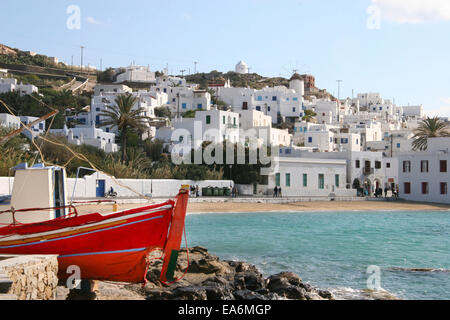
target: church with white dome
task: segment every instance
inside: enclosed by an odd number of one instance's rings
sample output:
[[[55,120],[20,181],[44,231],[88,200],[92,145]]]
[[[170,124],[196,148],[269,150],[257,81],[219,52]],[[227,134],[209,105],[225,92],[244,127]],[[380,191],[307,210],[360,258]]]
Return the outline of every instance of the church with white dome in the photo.
[[[241,74],[248,74],[249,72],[249,67],[244,61],[240,61],[236,66],[235,71],[236,73]]]

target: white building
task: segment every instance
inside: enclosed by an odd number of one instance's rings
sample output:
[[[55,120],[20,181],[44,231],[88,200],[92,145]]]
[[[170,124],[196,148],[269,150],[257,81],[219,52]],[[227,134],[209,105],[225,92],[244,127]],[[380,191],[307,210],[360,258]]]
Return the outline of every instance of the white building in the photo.
[[[82,126],[95,126],[100,128],[102,123],[106,118],[101,114],[105,111],[116,105],[116,98],[121,95],[129,94],[136,98],[136,102],[132,110],[143,109],[142,115],[151,119],[156,118],[155,113],[155,108],[167,105],[168,97],[166,93],[142,90],[134,92],[128,87],[124,85],[99,85],[94,88],[94,95],[91,100],[90,110],[87,110],[76,115],[66,117],[67,122],[75,121]],[[142,137],[144,139],[154,136],[155,128],[151,127],[150,120],[147,123],[147,128]],[[117,128],[109,126],[102,127],[107,133],[109,132],[118,133]]]
[[[116,83],[133,82],[151,83],[155,83],[156,81],[156,77],[155,72],[151,72],[150,67],[136,66],[133,65],[126,68],[124,73],[118,75],[117,78]]]
[[[0,115],[0,125],[7,128],[12,130],[16,130],[20,128],[21,127],[20,118],[9,114],[3,113],[1,114]]]
[[[157,130],[156,138],[168,143],[188,145],[195,149],[199,148],[203,142],[221,143],[227,141],[234,143],[239,143],[239,114],[230,111],[212,110],[207,111],[197,111],[194,118],[175,118],[172,124],[174,128],[161,128]],[[170,141],[167,140],[170,133]]]
[[[448,191],[448,187],[450,184],[450,138],[431,138],[428,142],[428,150],[424,152],[402,155],[398,156],[399,162],[399,185],[400,197],[409,201],[429,202],[450,204],[450,197]]]
[[[24,134],[31,140],[40,135],[45,133],[46,127],[45,120],[34,125],[30,128],[31,132],[28,130],[24,130]],[[34,122],[40,118],[35,117],[25,116],[20,116],[20,120],[24,125],[28,125]]]
[[[240,61],[236,66],[235,68],[235,72],[241,74],[248,74],[249,72],[249,67],[244,61]]]
[[[255,110],[239,110],[241,134],[241,141],[245,141],[246,146],[252,138],[256,139],[258,147],[263,145],[270,146],[290,146],[292,139],[292,135],[290,134],[288,129],[282,130],[283,129],[272,128],[272,118],[264,114],[263,112]]]
[[[258,90],[247,88],[228,88],[226,87],[218,89],[218,97],[232,108],[234,112],[239,112],[242,110],[255,110],[264,112],[264,114],[272,117],[272,123],[278,123],[281,121],[293,123],[300,120],[304,115],[303,104],[304,86],[304,82],[294,74],[291,80],[289,89],[284,86],[268,87]]]
[[[33,93],[38,93],[39,89],[35,86],[30,84],[21,84],[23,83],[18,84],[17,79],[13,78],[0,78],[0,93],[15,92],[19,92],[21,96],[22,95],[29,95]]]
[[[289,197],[356,197],[356,190],[347,189],[347,163],[345,160],[316,158],[281,157],[275,160],[279,163],[279,170],[270,176],[267,188],[269,193],[273,193],[275,186],[282,188],[282,195]]]
[[[70,144],[81,145],[90,145],[102,150],[108,153],[117,152],[119,148],[115,142],[116,136],[114,133],[107,133],[100,129],[95,128],[95,126],[81,126],[74,128],[68,129],[65,125],[64,129],[51,129],[50,132],[51,134],[63,136],[67,138]]]

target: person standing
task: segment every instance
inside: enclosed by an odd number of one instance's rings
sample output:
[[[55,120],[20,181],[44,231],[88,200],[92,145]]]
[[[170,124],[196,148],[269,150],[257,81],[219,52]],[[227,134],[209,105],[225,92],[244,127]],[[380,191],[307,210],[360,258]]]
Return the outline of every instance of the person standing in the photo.
[[[274,197],[277,198],[278,196],[278,190],[277,186],[275,186],[274,191]]]
[[[278,197],[282,197],[282,190],[281,185],[278,189]]]

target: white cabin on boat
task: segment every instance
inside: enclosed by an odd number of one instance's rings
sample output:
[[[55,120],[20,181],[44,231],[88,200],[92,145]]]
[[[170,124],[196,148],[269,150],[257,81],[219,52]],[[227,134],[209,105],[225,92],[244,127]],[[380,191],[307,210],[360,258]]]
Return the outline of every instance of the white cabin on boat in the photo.
[[[33,223],[51,220],[64,216],[69,212],[67,208],[58,209],[59,208],[67,205],[67,181],[65,169],[60,167],[46,167],[42,164],[37,164],[30,168],[25,163],[14,168],[15,174],[11,202],[11,206],[16,210],[32,208],[58,208],[56,209],[43,210],[39,210],[28,212],[15,212],[15,219],[20,223]],[[13,219],[11,213],[0,215],[0,223],[12,223]]]

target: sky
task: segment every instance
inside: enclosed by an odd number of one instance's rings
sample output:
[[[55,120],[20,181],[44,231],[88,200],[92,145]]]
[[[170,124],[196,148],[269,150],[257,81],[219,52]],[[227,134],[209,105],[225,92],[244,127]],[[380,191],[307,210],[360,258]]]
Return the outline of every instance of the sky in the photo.
[[[38,1],[16,0],[2,3],[2,26],[0,30],[0,43],[12,47],[58,57],[62,62],[80,64],[81,51],[80,46],[84,46],[84,63],[103,68],[126,66],[133,64],[149,66],[153,70],[161,70],[168,65],[170,74],[194,72],[194,61],[198,62],[196,71],[205,72],[216,70],[224,72],[233,71],[238,61],[243,60],[251,67],[251,71],[261,75],[290,77],[294,71],[315,75],[317,87],[327,90],[337,96],[338,90],[337,80],[341,80],[340,98],[344,98],[364,92],[379,92],[386,99],[393,99],[397,105],[424,105],[426,114],[450,117],[450,0],[226,0],[167,0],[163,1],[145,0],[91,0],[42,0]]]

